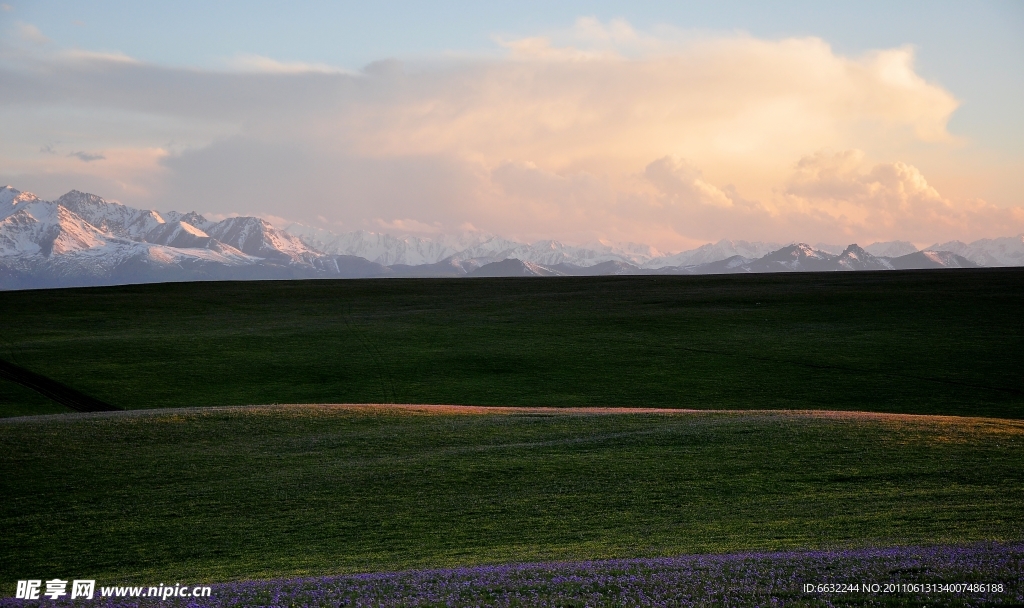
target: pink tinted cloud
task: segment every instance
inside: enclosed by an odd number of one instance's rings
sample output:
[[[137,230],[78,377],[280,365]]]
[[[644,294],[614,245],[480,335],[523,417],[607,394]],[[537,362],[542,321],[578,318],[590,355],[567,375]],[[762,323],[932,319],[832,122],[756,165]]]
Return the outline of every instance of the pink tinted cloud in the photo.
[[[1015,201],[986,202],[936,191],[915,155],[923,149],[933,158],[962,145],[946,128],[959,103],[952,93],[916,74],[912,48],[883,49],[857,57],[842,56],[819,38],[764,40],[744,35],[701,36],[665,27],[641,32],[626,22],[583,19],[567,31],[502,42],[506,57],[379,63],[356,75],[326,66],[280,62],[264,57],[241,57],[222,71],[182,70],[144,64],[125,57],[68,52],[31,56],[19,70],[0,74],[18,85],[0,90],[0,108],[8,120],[37,120],[42,107],[56,114],[74,103],[72,118],[103,110],[95,135],[84,134],[69,150],[88,150],[107,158],[89,162],[38,153],[40,143],[61,139],[40,120],[36,139],[21,146],[0,141],[0,157],[8,174],[33,175],[41,181],[85,175],[111,185],[126,202],[170,208],[183,206],[284,216],[298,220],[421,232],[466,224],[510,237],[647,242],[667,251],[722,238],[823,241],[908,239],[919,241],[1001,235],[1024,230]],[[168,130],[188,140],[169,153]]]

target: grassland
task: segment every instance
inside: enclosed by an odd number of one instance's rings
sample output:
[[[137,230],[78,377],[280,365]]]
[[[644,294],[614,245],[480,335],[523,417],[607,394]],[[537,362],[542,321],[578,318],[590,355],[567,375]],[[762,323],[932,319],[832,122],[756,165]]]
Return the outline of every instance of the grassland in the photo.
[[[671,555],[756,549],[879,546],[1021,539],[1024,528],[1023,422],[987,419],[778,412],[583,415],[579,413],[525,412],[426,415],[383,409],[280,407],[77,415],[0,421],[0,539],[0,581],[55,575],[141,581],[193,581],[532,560]]]
[[[830,409],[1021,418],[1024,411],[1024,272],[1018,269],[993,270],[680,277],[615,277],[542,279],[307,281],[173,284],[0,293],[0,356],[122,408],[143,408],[272,403],[445,403],[536,406],[640,406],[729,409]],[[0,415],[60,410],[8,383],[0,382]]]
[[[702,277],[335,281],[173,284],[0,293],[0,357],[125,409],[188,408],[0,420],[0,593],[19,578],[55,575],[131,581],[209,581],[469,564],[790,549],[1024,540],[1024,374],[1024,271],[1007,270]],[[309,406],[209,407],[269,403],[394,403],[550,406],[553,410],[413,413],[406,409]],[[0,417],[65,411],[17,384],[0,381]],[[586,414],[571,406],[691,408],[705,412]]]

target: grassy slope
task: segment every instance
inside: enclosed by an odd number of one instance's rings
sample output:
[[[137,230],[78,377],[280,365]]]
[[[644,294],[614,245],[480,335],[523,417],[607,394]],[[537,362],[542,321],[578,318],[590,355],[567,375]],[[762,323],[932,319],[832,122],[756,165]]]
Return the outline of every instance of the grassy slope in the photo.
[[[1020,417],[1024,414],[1024,321],[1024,271],[1008,270],[690,277],[619,277],[552,279],[408,280],[168,284],[109,288],[0,293],[1,355],[99,398],[127,408],[264,403],[364,402],[646,406],[702,408],[811,408]],[[24,413],[26,405],[0,401],[0,414]]]
[[[153,583],[487,562],[729,551],[754,548],[853,546],[1021,539],[1024,532],[1024,470],[1020,467],[1024,422],[1014,421],[844,415],[833,417],[781,413],[645,415],[520,415],[432,416],[300,408],[87,417],[0,422],[0,539],[0,581],[56,575]]]
[[[13,382],[0,378],[0,417],[11,416],[26,416],[44,414],[69,413],[71,410],[33,391]]]

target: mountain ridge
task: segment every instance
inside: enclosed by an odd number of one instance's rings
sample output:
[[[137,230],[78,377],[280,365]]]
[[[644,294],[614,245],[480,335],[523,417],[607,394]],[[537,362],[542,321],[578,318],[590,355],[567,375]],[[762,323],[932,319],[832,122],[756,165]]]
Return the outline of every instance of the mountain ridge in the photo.
[[[7,186],[0,189],[0,289],[195,280],[398,277],[585,276],[620,274],[704,274],[778,272],[850,271],[993,266],[1024,266],[1024,236],[983,239],[969,244],[953,241],[921,251],[904,241],[847,246],[840,254],[837,246],[724,240],[670,255],[639,243],[568,245],[552,239],[525,244],[478,231],[428,238],[359,231],[342,234],[294,223],[281,231],[262,217],[240,216],[213,222],[193,210],[186,213],[137,209],[74,189],[52,202]]]

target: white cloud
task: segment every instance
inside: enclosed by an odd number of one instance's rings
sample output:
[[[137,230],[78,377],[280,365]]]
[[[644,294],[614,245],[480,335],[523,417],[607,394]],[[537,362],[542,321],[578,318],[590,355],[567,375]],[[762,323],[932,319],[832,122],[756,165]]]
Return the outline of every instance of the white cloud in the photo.
[[[724,208],[733,207],[733,201],[725,192],[703,180],[700,171],[687,162],[669,157],[665,157],[651,163],[645,168],[644,176],[662,192],[675,205],[706,205]]]
[[[534,163],[527,161],[508,161],[500,164],[490,172],[490,181],[505,193],[522,199],[542,201],[556,199],[566,202],[573,201],[578,203],[595,204],[608,196],[608,186],[592,175],[584,171],[574,172],[564,175],[542,169]]]
[[[300,74],[305,73],[344,74],[353,74],[350,71],[320,63],[290,62],[281,62],[265,56],[246,54],[239,54],[227,60],[226,64],[230,69],[243,72],[251,72],[277,74]]]
[[[960,145],[946,127],[959,102],[950,92],[916,74],[912,47],[886,49],[854,58],[840,55],[819,38],[762,40],[743,35],[713,36],[668,28],[640,31],[623,21],[580,20],[569,30],[524,39],[501,39],[505,56],[373,63],[357,75],[325,66],[241,55],[227,62],[228,70],[177,69],[146,64],[118,54],[36,52],[0,58],[0,115],[6,124],[31,124],[23,139],[0,141],[0,182],[17,174],[63,184],[87,174],[128,202],[162,208],[199,208],[315,220],[422,232],[467,223],[489,232],[518,237],[647,242],[666,250],[723,237],[771,240],[893,239],[938,240],[960,225],[969,236],[994,236],[1024,229],[1017,216],[990,205],[937,194],[914,165],[916,150],[936,155]],[[44,141],[62,141],[76,149],[104,150],[105,162],[84,163],[37,152]],[[863,151],[815,155],[822,149]],[[140,151],[136,163],[127,160],[133,147]],[[180,143],[168,154],[170,134]]]
[[[142,64],[138,60],[120,52],[104,52],[90,51],[78,49],[72,49],[60,53],[59,58],[72,62],[89,63],[87,62],[100,63],[108,62],[115,64]]]
[[[294,222],[288,218],[272,214],[261,214],[260,216],[272,225],[282,229],[290,225]]]
[[[48,44],[52,41],[47,37],[35,26],[31,24],[19,22],[16,26],[18,35],[21,40],[35,44],[40,45]]]
[[[383,230],[402,235],[407,234],[438,234],[442,232],[442,228],[439,222],[435,222],[430,224],[413,219],[396,219],[389,222],[379,218],[374,221]]]
[[[243,215],[237,212],[227,212],[225,213],[209,212],[199,213],[206,219],[215,222],[219,222],[229,218],[238,217]],[[185,208],[180,208],[178,209],[170,209],[175,211],[179,211]]]
[[[1024,207],[1001,208],[980,200],[953,201],[940,194],[916,167],[900,161],[869,163],[859,149],[836,153],[820,152],[800,159],[784,191],[783,207],[789,214],[821,217],[849,235],[876,236],[880,239],[901,235],[906,240],[925,242],[947,239],[973,239],[981,236],[1014,232],[1024,226]]]

